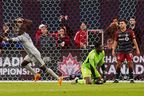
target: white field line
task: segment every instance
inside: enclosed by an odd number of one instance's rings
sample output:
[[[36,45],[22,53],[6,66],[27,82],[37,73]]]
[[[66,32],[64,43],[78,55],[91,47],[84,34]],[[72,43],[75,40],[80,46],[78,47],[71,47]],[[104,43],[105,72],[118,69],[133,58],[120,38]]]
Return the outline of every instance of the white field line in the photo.
[[[6,81],[8,80],[5,81],[1,80],[0,83],[11,83],[9,82],[16,83],[21,82],[22,83],[29,82],[27,83],[31,82],[35,82],[35,81],[31,81],[27,80],[23,81]],[[36,81],[36,82],[47,83],[50,82],[48,83],[58,82],[54,80],[51,81]],[[120,83],[123,82],[121,83],[129,82],[131,81],[119,81]],[[134,81],[137,82],[144,83],[144,81],[139,81],[141,80],[137,81],[139,80]],[[66,83],[71,83],[71,81],[62,81]],[[114,82],[112,81],[106,81],[109,82]]]

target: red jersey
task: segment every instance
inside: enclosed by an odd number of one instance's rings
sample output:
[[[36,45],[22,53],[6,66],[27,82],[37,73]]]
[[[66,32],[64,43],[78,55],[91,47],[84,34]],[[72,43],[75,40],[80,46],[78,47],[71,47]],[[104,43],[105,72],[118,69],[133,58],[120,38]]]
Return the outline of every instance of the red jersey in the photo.
[[[87,35],[87,31],[83,31],[81,30],[77,32],[74,38],[75,43],[79,49],[80,47],[80,43],[86,44],[87,46],[87,37],[88,39]]]
[[[117,49],[117,51],[120,52],[125,53],[129,53],[133,51],[133,39],[135,39],[135,35],[133,31],[131,30],[127,30],[124,32],[120,32],[122,31],[118,30],[115,35],[115,41],[117,41],[117,46],[118,44]]]

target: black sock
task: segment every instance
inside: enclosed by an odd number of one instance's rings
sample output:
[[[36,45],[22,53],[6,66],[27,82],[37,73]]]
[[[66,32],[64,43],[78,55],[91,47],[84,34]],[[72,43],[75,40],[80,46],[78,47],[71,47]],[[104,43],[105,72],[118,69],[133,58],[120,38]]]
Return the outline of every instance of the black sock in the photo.
[[[41,65],[40,70],[41,71],[37,72],[41,74],[46,72],[46,67],[45,66],[42,66]]]
[[[37,73],[42,74],[44,72],[41,70]]]
[[[116,79],[119,79],[120,73],[120,68],[119,66],[116,70]]]
[[[106,70],[105,65],[104,63],[101,67],[103,73],[102,76],[103,78],[106,77]]]
[[[129,71],[129,79],[133,79],[133,70],[130,66]]]
[[[105,69],[105,65],[104,63],[101,67],[102,71],[104,72],[106,68]]]

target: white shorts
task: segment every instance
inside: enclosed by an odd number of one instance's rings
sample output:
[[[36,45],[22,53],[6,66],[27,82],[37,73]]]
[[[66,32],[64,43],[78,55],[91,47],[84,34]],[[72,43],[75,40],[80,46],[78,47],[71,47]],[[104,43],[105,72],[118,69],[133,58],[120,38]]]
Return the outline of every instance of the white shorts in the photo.
[[[45,64],[45,63],[42,59],[40,55],[36,55],[32,56],[26,55],[24,58],[25,61],[32,62],[36,65],[41,66]]]

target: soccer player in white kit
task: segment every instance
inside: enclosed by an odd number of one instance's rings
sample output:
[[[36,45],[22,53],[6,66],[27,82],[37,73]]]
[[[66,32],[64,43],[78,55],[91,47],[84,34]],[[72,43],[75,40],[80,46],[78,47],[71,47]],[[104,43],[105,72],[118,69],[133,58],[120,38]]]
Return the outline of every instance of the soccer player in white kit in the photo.
[[[32,62],[40,67],[40,69],[56,78],[57,79],[59,84],[61,85],[62,81],[62,77],[60,77],[54,73],[52,69],[51,69],[46,66],[44,61],[42,60],[41,55],[37,48],[34,45],[31,38],[28,33],[24,32],[26,31],[26,27],[25,24],[27,24],[22,22],[31,22],[30,20],[26,20],[22,18],[19,18],[15,20],[16,22],[16,26],[13,27],[15,28],[13,28],[15,32],[16,32],[18,36],[13,38],[6,38],[8,37],[3,38],[3,40],[11,42],[22,42],[20,43],[24,46],[23,47],[27,54],[24,58],[24,60],[21,65],[23,67],[30,71],[34,76],[35,81],[39,79],[40,78],[40,74],[35,72],[31,67],[31,66],[28,64]]]

